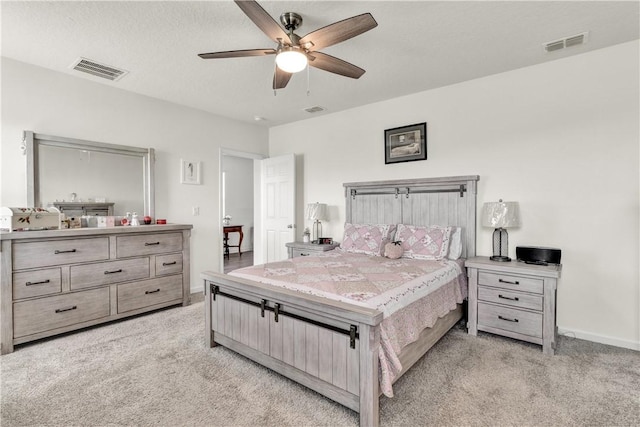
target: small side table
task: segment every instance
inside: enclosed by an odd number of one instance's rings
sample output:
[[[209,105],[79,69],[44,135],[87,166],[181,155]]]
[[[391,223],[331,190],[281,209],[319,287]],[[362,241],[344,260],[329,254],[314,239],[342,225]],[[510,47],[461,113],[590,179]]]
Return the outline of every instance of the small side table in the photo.
[[[534,265],[516,261],[506,262],[491,261],[488,257],[476,257],[466,260],[465,265],[468,271],[469,283],[468,333],[475,336],[479,330],[542,345],[543,353],[553,355],[555,351],[557,331],[556,320],[556,294],[558,279],[560,278],[562,266],[551,264],[547,266]]]
[[[230,247],[238,247],[239,256],[243,255],[241,251],[241,246],[243,239],[243,231],[242,229],[243,225],[223,225],[223,241],[224,255],[228,260],[230,255],[229,250]],[[228,245],[228,233],[235,232],[239,233],[239,241],[238,245]]]
[[[320,254],[320,253],[332,250],[339,246],[339,243],[325,244],[319,244],[299,242],[290,242],[286,244],[288,250],[289,258],[292,258],[302,256],[312,256]]]

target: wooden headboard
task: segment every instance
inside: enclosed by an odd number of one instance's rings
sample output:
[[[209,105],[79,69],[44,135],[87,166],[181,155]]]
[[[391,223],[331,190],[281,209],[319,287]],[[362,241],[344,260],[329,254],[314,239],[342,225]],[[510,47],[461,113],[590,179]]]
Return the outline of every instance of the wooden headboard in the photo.
[[[468,258],[476,255],[476,213],[477,183],[479,176],[462,176],[401,180],[345,183],[346,213],[346,222],[358,224],[396,224],[400,223],[414,225],[446,225],[463,227],[463,249],[462,256]]]

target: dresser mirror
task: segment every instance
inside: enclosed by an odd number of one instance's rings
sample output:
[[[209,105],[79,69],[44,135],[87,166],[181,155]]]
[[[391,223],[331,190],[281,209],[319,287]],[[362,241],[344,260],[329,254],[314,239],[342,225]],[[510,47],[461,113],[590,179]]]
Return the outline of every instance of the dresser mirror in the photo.
[[[124,216],[128,212],[136,212],[139,216],[148,215],[154,218],[154,150],[150,148],[142,148],[38,134],[31,131],[25,131],[24,138],[27,157],[27,202],[30,207],[49,207],[63,204],[67,208],[73,204],[79,209],[107,205],[112,209],[108,213],[117,216]]]

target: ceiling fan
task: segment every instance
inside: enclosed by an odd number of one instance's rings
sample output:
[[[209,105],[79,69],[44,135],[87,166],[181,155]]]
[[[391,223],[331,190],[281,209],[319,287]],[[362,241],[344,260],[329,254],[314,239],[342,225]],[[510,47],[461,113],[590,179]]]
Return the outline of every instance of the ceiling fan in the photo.
[[[299,14],[292,12],[285,12],[280,17],[281,27],[256,1],[248,0],[234,0],[240,9],[271,39],[278,44],[276,49],[254,49],[204,53],[197,55],[204,59],[232,58],[271,55],[276,54],[276,64],[273,82],[273,89],[282,89],[287,85],[293,73],[301,71],[308,65],[325,71],[356,79],[364,74],[365,70],[343,60],[321,52],[319,50],[352,38],[376,27],[377,23],[370,13],[361,14],[326,26],[301,37],[293,32],[302,24],[302,18]]]

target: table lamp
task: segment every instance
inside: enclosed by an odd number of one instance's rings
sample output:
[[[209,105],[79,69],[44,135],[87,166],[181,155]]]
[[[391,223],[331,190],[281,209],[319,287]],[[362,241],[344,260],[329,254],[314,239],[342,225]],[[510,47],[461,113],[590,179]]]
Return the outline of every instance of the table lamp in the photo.
[[[306,215],[307,219],[314,221],[313,228],[312,243],[318,243],[319,239],[322,233],[322,228],[321,221],[327,219],[327,204],[315,203],[308,204],[306,210]]]
[[[520,226],[519,209],[518,202],[503,202],[501,198],[498,202],[488,202],[483,205],[482,220],[482,225],[486,227],[493,227],[495,230],[493,234],[493,256],[489,257],[493,261],[498,261],[507,262],[512,260],[508,256],[508,234],[506,229]]]

